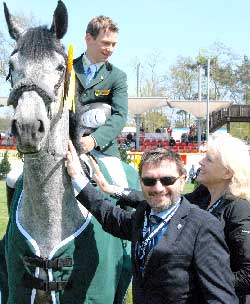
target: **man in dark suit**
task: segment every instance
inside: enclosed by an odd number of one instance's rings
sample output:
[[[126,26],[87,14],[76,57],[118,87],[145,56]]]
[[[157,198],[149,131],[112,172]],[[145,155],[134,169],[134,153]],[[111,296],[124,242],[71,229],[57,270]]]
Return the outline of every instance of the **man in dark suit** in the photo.
[[[145,200],[139,203],[135,211],[129,212],[114,206],[107,200],[89,183],[85,175],[81,172],[78,158],[71,142],[67,156],[67,164],[68,172],[77,191],[81,193],[76,197],[97,219],[101,224],[104,230],[118,237],[132,241],[133,283],[133,302],[137,304],[178,304],[234,304],[238,302],[234,289],[233,275],[230,269],[228,250],[225,243],[222,228],[219,221],[208,213],[189,203],[181,194],[185,183],[186,171],[179,155],[172,151],[160,148],[143,153],[139,169],[140,181]]]
[[[95,130],[92,134],[81,138],[81,143],[84,153],[89,152],[95,148],[107,155],[120,157],[116,141],[116,137],[121,131],[125,125],[127,118],[128,106],[127,83],[127,78],[125,73],[107,61],[112,54],[116,46],[119,28],[109,17],[99,16],[92,19],[87,26],[85,39],[87,47],[86,52],[78,58],[74,60],[74,70],[78,80],[78,84],[81,88],[80,100],[83,105],[95,103],[104,103],[111,106],[111,115],[104,125]]]

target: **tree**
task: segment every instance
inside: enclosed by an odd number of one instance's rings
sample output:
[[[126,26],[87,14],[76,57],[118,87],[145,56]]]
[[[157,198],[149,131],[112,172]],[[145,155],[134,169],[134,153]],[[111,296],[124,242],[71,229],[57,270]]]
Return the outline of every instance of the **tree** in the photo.
[[[4,156],[0,163],[0,177],[4,177],[5,178],[7,174],[8,174],[11,169],[11,165],[8,159],[8,151],[5,151]]]
[[[172,99],[181,100],[193,100],[198,99],[198,66],[195,60],[189,57],[185,57],[179,56],[175,65],[171,66],[169,74],[165,76],[166,86],[168,89],[168,94]],[[176,127],[186,127],[188,123],[188,114],[185,110],[176,111],[177,118],[175,122]],[[190,113],[189,115],[189,124],[190,122]]]
[[[158,68],[160,62],[162,66],[162,57],[157,51],[149,55],[147,61],[140,64],[140,96],[165,96],[171,99],[178,100],[198,100],[199,96],[199,89],[198,85],[200,79],[201,86],[201,99],[207,99],[207,78],[206,73],[208,58],[210,59],[210,81],[209,86],[210,100],[229,100],[235,103],[250,103],[250,59],[246,56],[242,57],[236,54],[227,46],[220,42],[216,42],[205,49],[201,49],[195,58],[178,56],[175,64],[171,66],[167,73],[161,75]],[[188,124],[187,113],[177,114],[178,110],[175,110],[176,124],[184,126]],[[136,59],[136,67],[138,67],[138,62],[142,62]],[[201,80],[199,77],[201,70]],[[171,117],[167,119],[173,121]],[[153,129],[152,122],[150,128]]]
[[[250,135],[249,137],[250,131],[250,123],[248,122],[234,122],[230,123],[230,133],[231,135],[239,138],[243,140],[250,139]]]
[[[183,110],[180,110],[176,112],[177,120],[176,118],[175,125],[177,127],[182,127],[180,128],[187,127],[187,112]],[[190,125],[190,122],[189,123]]]
[[[208,58],[210,58],[210,70],[211,68],[210,77],[210,95],[211,99],[216,100],[229,99],[233,100],[238,103],[239,101],[239,96],[237,91],[236,82],[235,72],[237,69],[237,65],[240,59],[240,56],[234,54],[230,48],[223,44],[219,42],[215,42],[210,46],[206,49],[200,50],[199,54],[197,57],[197,61],[200,61],[206,69]]]
[[[150,54],[148,54],[145,61],[140,61],[136,58],[133,64],[134,68],[134,71],[138,72],[138,66],[139,64],[138,86],[139,96],[144,97],[158,97],[167,95],[163,76],[159,71],[159,67],[164,61],[163,57],[159,51],[155,51]],[[164,110],[160,109],[153,109],[142,115],[141,122],[145,129],[150,132],[155,132],[155,129],[171,125],[170,120],[166,111],[163,115]]]
[[[248,104],[250,104],[250,59],[245,55],[240,65],[237,66],[237,69],[235,73],[237,90],[238,94],[242,95],[243,103]]]
[[[203,93],[201,98],[206,98],[207,86],[207,66],[208,58],[210,58],[210,100],[232,100],[236,103],[242,103],[242,99],[246,103],[250,102],[250,62],[247,56],[244,56],[243,61],[239,55],[234,54],[232,50],[220,42],[216,42],[205,49],[200,50],[195,59],[188,57],[177,57],[177,62],[170,68],[170,72],[165,76],[166,86],[168,89],[168,93],[172,99],[177,99],[192,100],[198,99],[198,67],[202,66],[202,75],[201,84]]]
[[[162,113],[162,110],[159,110],[155,109],[157,110],[152,110],[142,115],[142,120],[141,118],[142,123],[147,131],[148,132],[155,132],[156,129],[168,126],[170,126],[170,122],[167,116]]]
[[[139,66],[139,77],[138,82],[139,90],[139,96],[143,97],[156,96],[166,96],[166,90],[164,84],[164,80],[163,76],[159,71],[159,67],[164,61],[163,57],[159,51],[154,51],[146,56],[146,60],[140,60],[136,58],[132,64],[134,68],[134,71],[138,72],[138,64]]]
[[[176,64],[170,67],[170,72],[165,76],[165,80],[169,95],[172,99],[183,100],[189,100],[193,99],[197,92],[197,88],[198,76],[197,69],[195,69],[195,61],[190,57],[186,57],[178,56],[177,59]]]
[[[197,61],[203,68],[205,72],[205,77],[208,77],[207,72],[208,58],[210,58],[210,98],[214,100],[220,100],[227,96],[231,96],[233,89],[235,85],[235,79],[234,74],[233,65],[231,61],[230,62],[226,61],[227,62],[222,63],[220,55],[205,55],[209,57],[205,57],[200,54],[197,57]]]

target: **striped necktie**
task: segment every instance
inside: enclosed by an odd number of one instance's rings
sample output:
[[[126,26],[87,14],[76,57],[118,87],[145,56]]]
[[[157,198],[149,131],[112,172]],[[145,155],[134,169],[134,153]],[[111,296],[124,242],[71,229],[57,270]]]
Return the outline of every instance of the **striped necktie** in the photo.
[[[144,246],[143,245],[144,249],[142,249],[142,243],[138,246],[137,253],[138,258],[140,262],[140,267],[142,272],[143,270],[146,257],[152,248],[157,244],[159,239],[158,238],[157,234],[146,244],[148,245]],[[149,221],[148,223],[147,230],[144,236],[143,235],[143,240],[146,240],[148,237],[152,232],[160,223],[162,220],[161,218],[155,215],[150,215]]]
[[[155,215],[150,215],[150,219],[148,228],[148,232],[146,234],[144,238],[145,238],[160,224],[162,220],[161,218]],[[158,235],[156,234],[149,243],[147,252],[148,252],[154,247],[155,247],[158,242]]]

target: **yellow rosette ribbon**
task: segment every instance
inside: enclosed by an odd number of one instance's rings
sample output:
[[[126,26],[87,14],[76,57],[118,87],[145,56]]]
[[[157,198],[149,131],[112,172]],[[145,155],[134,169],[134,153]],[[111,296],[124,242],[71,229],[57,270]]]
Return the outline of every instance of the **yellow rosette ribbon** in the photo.
[[[68,58],[66,75],[65,84],[65,102],[69,110],[75,112],[75,73],[73,67],[73,62],[74,52],[73,47],[74,46],[70,45],[68,51]]]

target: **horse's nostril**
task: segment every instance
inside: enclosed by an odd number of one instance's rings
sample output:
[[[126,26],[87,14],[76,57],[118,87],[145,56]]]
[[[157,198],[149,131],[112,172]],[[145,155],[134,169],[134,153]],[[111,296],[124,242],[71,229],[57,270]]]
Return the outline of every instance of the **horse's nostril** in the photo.
[[[45,132],[44,123],[43,124],[42,120],[38,120],[39,124],[38,128],[38,132],[42,133]]]

